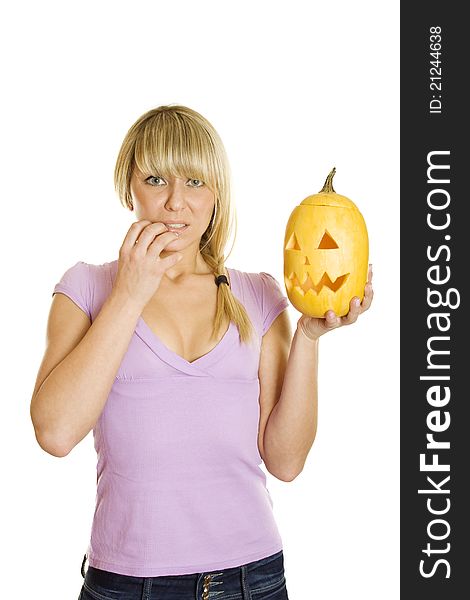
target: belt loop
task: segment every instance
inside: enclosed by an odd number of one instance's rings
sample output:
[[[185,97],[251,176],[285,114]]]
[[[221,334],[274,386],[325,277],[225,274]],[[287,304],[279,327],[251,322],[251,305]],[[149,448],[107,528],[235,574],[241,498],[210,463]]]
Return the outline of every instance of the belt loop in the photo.
[[[87,557],[87,555],[85,552],[81,567],[81,574],[83,578],[85,578],[85,574],[84,567]]]
[[[250,588],[248,583],[246,579],[247,579],[247,566],[245,565],[240,566],[241,572],[241,576],[242,588],[243,600],[252,600],[252,598]]]
[[[149,600],[151,597],[153,578],[151,577],[147,577],[149,578],[144,577],[143,580],[144,584],[143,585],[142,599],[140,600]]]

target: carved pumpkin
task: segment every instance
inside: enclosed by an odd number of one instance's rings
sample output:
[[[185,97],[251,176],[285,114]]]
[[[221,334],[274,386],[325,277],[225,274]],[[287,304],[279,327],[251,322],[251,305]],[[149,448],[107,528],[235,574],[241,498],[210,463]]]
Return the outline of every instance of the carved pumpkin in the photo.
[[[293,211],[287,223],[284,244],[284,279],[288,297],[293,306],[303,314],[314,317],[324,317],[326,312],[331,309],[340,317],[348,313],[350,300],[357,295],[362,302],[368,271],[368,236],[365,222],[357,207],[350,199],[335,192],[332,185],[332,180],[336,171],[334,167],[327,178],[321,191],[304,199]]]

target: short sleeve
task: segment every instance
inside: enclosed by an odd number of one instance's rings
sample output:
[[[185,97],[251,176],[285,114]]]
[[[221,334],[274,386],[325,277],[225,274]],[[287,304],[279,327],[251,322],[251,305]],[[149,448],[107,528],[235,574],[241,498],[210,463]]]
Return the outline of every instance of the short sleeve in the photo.
[[[275,319],[284,309],[288,307],[289,303],[278,282],[273,276],[265,272],[260,272],[261,284],[261,296],[262,318],[262,336],[266,333],[272,323]]]
[[[84,262],[80,261],[65,271],[60,280],[55,286],[52,295],[58,292],[65,294],[78,306],[92,319],[91,312],[91,302],[89,274],[89,265]]]

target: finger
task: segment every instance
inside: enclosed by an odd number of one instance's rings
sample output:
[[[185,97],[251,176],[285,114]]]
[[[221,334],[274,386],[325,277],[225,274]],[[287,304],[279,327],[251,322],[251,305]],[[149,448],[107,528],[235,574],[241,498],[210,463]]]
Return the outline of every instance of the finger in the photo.
[[[173,231],[167,231],[155,237],[154,239],[148,246],[147,252],[154,258],[157,259],[162,251],[172,242],[178,239],[179,235]]]
[[[331,329],[339,326],[340,324],[340,318],[338,317],[337,316],[333,310],[329,310],[325,313],[325,317],[324,321],[326,329]]]
[[[169,231],[167,227],[164,223],[158,222],[150,222],[144,227],[140,233],[139,237],[135,240],[135,244],[139,243],[141,248],[143,246],[147,249],[148,245],[153,241],[155,237]]]
[[[373,296],[374,294],[373,289],[371,284],[370,283],[366,285],[364,297],[361,306],[362,313],[363,312],[369,308],[372,302]]]
[[[357,296],[351,299],[349,311],[346,315],[341,318],[342,324],[346,325],[354,323],[357,319],[361,311],[361,305],[360,300]]]
[[[159,238],[163,235],[169,232],[168,228],[162,223],[151,223],[142,230],[140,235],[135,241],[134,248],[137,253],[141,256],[148,252],[152,242]],[[170,237],[169,239],[174,239]]]
[[[123,241],[122,247],[125,247],[129,249],[133,248],[134,245],[141,233],[152,221],[146,220],[141,220],[133,223],[129,229]]]
[[[368,274],[367,283],[371,283],[372,282],[373,272],[372,268],[372,264],[370,262],[368,270]]]

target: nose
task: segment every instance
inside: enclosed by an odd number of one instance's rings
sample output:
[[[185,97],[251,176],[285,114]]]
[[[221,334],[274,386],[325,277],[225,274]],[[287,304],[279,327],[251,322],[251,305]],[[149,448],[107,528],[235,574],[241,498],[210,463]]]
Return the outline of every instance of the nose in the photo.
[[[185,186],[185,181],[176,177],[172,182],[170,182],[167,188],[167,198],[165,202],[165,207],[170,210],[177,211],[184,207],[186,201],[185,198],[186,189]]]

